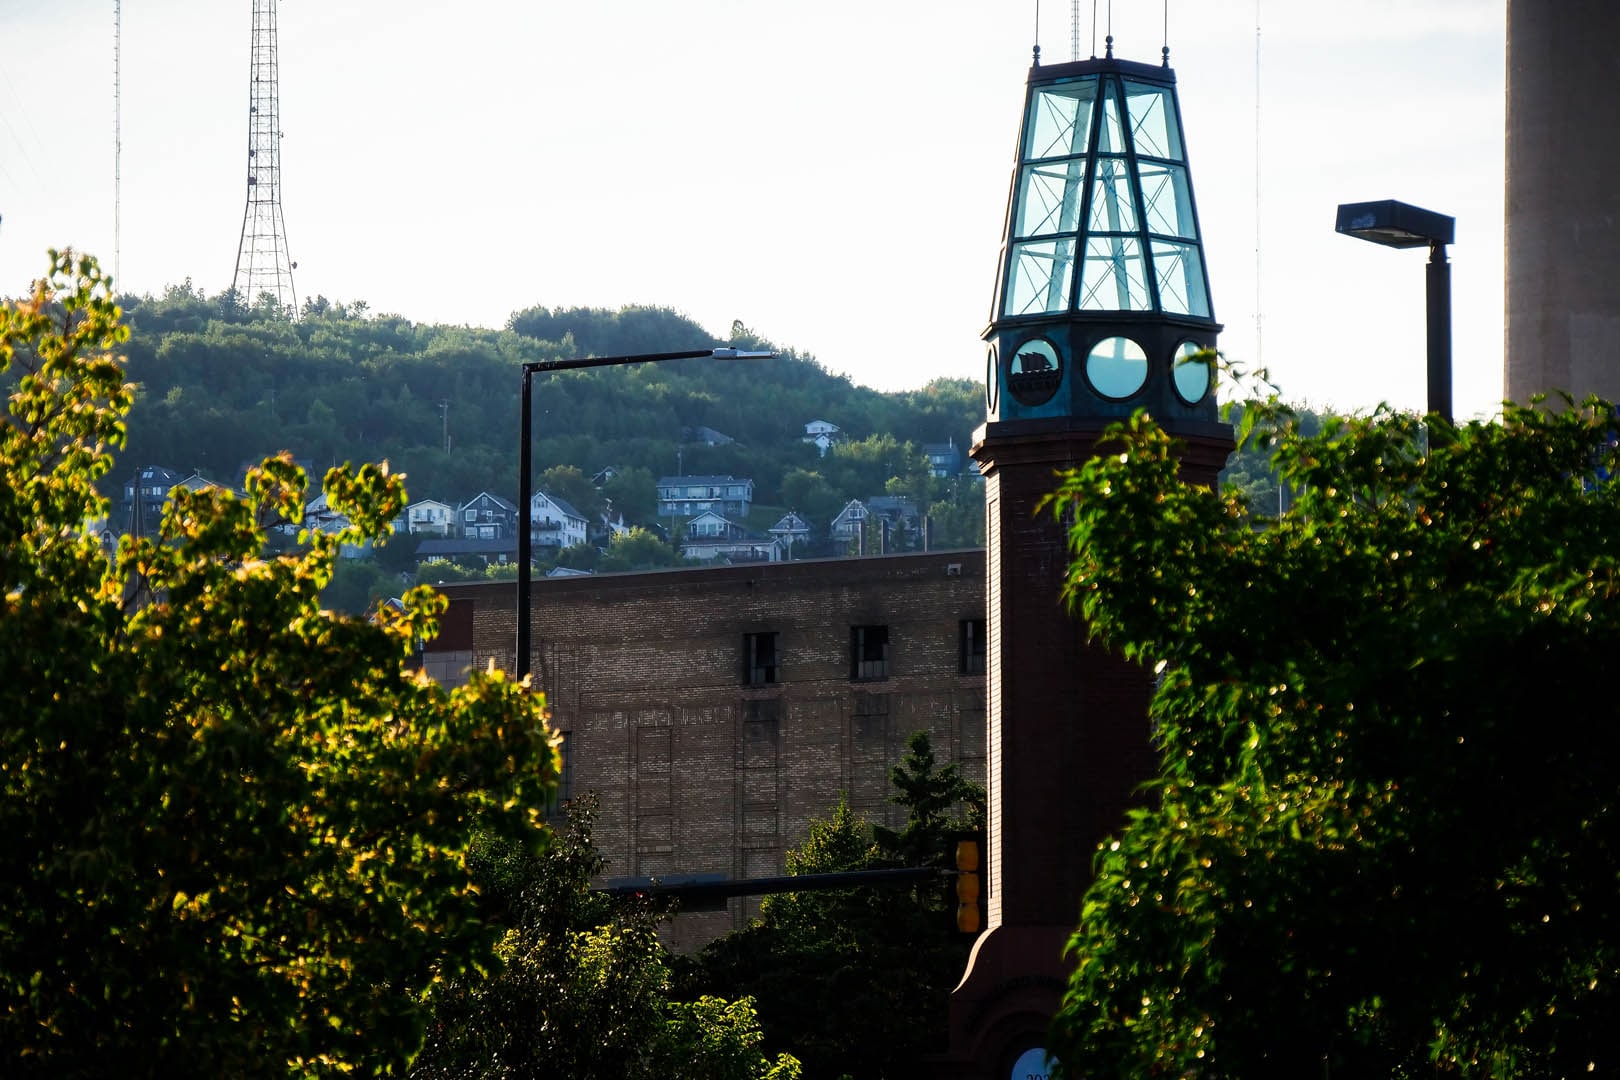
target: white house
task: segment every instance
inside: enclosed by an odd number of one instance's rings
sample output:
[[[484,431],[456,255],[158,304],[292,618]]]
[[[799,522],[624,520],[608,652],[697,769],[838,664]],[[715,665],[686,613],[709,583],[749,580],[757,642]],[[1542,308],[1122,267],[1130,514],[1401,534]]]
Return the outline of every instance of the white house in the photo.
[[[423,499],[408,505],[405,515],[405,529],[411,535],[424,535],[440,537],[450,537],[455,533],[455,508],[447,504],[429,499]]]
[[[722,557],[734,562],[775,562],[782,560],[782,547],[775,539],[751,533],[742,526],[712,511],[706,511],[687,522],[681,552],[684,557],[706,561]]]
[[[820,455],[825,456],[840,434],[840,430],[836,425],[824,420],[817,419],[805,424],[803,442],[815,444],[818,448]]]
[[[563,499],[539,491],[532,496],[530,509],[531,539],[534,544],[562,549],[587,542],[588,521],[583,515]]]

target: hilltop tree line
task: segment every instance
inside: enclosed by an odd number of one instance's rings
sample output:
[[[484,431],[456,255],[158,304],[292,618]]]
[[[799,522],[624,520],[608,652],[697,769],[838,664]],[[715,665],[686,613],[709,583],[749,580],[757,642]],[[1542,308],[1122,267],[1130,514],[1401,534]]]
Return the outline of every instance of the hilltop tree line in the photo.
[[[409,478],[411,496],[455,503],[484,490],[516,497],[520,363],[582,355],[616,355],[729,345],[748,349],[777,348],[781,358],[769,362],[683,361],[537,376],[535,387],[535,468],[565,470],[570,494],[591,509],[601,500],[583,481],[610,465],[625,478],[604,494],[630,518],[652,513],[650,480],[670,474],[727,474],[754,479],[757,504],[799,509],[822,528],[846,500],[887,492],[913,495],[926,505],[956,501],[972,508],[951,518],[956,542],[976,543],[982,515],[965,485],[929,484],[920,445],[952,439],[962,447],[983,416],[979,389],[968,380],[940,378],[917,390],[887,394],[857,385],[794,350],[777,346],[737,321],[723,339],[668,308],[626,307],[617,311],[536,307],[515,313],[502,330],[424,324],[319,297],[306,301],[300,322],[289,322],[267,307],[246,307],[232,292],[210,297],[187,282],[156,296],[123,296],[130,378],[137,386],[127,446],[109,483],[137,465],[158,464],[223,480],[240,477],[244,464],[285,448],[319,472],[342,461],[385,460]],[[802,440],[804,423],[830,419],[850,438],[825,459]],[[735,441],[710,446],[692,434],[698,427],[716,430]]]

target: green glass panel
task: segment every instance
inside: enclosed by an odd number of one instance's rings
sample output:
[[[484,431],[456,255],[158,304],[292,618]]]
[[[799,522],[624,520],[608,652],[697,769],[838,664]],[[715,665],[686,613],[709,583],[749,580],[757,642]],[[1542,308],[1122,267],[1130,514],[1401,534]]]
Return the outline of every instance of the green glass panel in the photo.
[[[1104,97],[1102,108],[1102,125],[1099,133],[1097,150],[1099,154],[1124,154],[1126,150],[1121,123],[1120,105],[1115,80],[1111,78],[1105,82]]]
[[[1004,313],[1008,316],[1061,312],[1068,309],[1071,272],[1074,258],[1075,242],[1071,237],[1048,240],[1027,241],[1013,245]]]
[[[1023,170],[1023,181],[1020,187],[1015,236],[1019,238],[1058,233],[1073,233],[1077,231],[1082,200],[1085,158],[1069,158],[1025,166]]]
[[[1198,236],[1197,223],[1192,204],[1187,172],[1184,166],[1163,164],[1152,162],[1139,162],[1139,168],[1144,204],[1144,216],[1147,232],[1195,241]]]
[[[1026,139],[1023,160],[1082,155],[1087,149],[1097,81],[1095,75],[1081,79],[1040,87],[1032,94],[1026,125]]]
[[[1092,237],[1087,240],[1082,271],[1079,309],[1093,311],[1151,311],[1151,298],[1146,282],[1144,259],[1140,241],[1133,237]]]
[[[1200,249],[1197,245],[1158,240],[1153,240],[1152,252],[1161,309],[1168,314],[1181,314],[1206,318],[1210,317],[1210,307],[1203,272]]]
[[[1170,89],[1126,81],[1125,88],[1127,111],[1130,118],[1132,139],[1138,156],[1154,157],[1180,161],[1184,158],[1182,143],[1176,118],[1174,94]]]
[[[1138,228],[1138,218],[1128,164],[1124,158],[1099,156],[1096,163],[1096,178],[1093,186],[1092,199],[1087,231],[1093,233],[1116,232],[1135,232]]]

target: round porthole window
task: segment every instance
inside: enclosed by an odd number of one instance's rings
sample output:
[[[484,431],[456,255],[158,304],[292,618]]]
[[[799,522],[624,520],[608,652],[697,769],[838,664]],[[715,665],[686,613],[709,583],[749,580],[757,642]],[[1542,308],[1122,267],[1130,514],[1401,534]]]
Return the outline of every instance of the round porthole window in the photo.
[[[1189,405],[1195,405],[1207,395],[1212,383],[1211,365],[1208,358],[1192,359],[1204,350],[1202,346],[1190,341],[1183,341],[1176,348],[1172,357],[1172,384],[1178,396]]]
[[[988,346],[986,362],[985,395],[987,412],[993,414],[998,410],[999,396],[1000,375],[998,369],[998,351],[993,343]]]
[[[1147,379],[1148,363],[1145,351],[1134,341],[1124,337],[1111,337],[1100,342],[1092,349],[1086,360],[1085,373],[1092,387],[1103,397],[1117,400],[1128,398],[1140,391]]]
[[[1007,385],[1018,401],[1026,405],[1039,405],[1050,399],[1056,391],[1062,380],[1062,359],[1055,347],[1044,338],[1034,338],[1019,345],[1007,367]]]

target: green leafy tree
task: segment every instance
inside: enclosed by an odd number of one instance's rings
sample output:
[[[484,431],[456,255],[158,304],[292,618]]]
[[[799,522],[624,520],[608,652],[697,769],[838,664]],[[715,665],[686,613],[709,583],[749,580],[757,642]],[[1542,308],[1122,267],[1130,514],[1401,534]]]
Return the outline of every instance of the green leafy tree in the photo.
[[[264,524],[302,516],[304,474],[287,458],[272,459],[247,473],[245,502],[221,490],[174,492],[156,538],[121,540],[111,560],[87,526],[108,509],[95,487],[122,441],[132,391],[113,352],[125,335],[95,261],[53,252],[51,272],[25,301],[0,306],[0,363],[15,380],[0,438],[0,657],[8,674],[0,690],[0,964],[0,1035],[10,1076],[282,1076],[346,1071],[399,1072],[420,1044],[425,1014],[420,994],[437,979],[492,965],[497,935],[481,916],[464,860],[473,825],[523,850],[543,836],[538,815],[558,767],[541,700],[496,672],[449,693],[404,667],[412,639],[431,637],[443,600],[423,588],[406,593],[403,612],[366,622],[323,613],[319,595],[332,579],[340,544],[379,536],[405,503],[401,479],[377,465],[328,473],[326,495],[354,524],[342,533],[306,535],[304,551],[266,557]]]
[[[617,904],[589,887],[605,866],[590,837],[596,802],[584,798],[569,805],[567,824],[547,850],[538,856],[489,837],[477,845],[470,863],[493,918],[508,927],[498,950],[504,963],[498,974],[449,982],[435,992],[437,1024],[411,1075],[428,1080],[453,1077],[521,1078],[566,1077],[576,1080],[658,1080],[679,1075],[723,1080],[797,1080],[799,1065],[790,1055],[767,1059],[752,1002],[704,996],[692,1001],[671,1001],[671,961],[657,937],[659,914],[645,906]]]
[[[1614,1072],[1612,1029],[1620,1002],[1620,712],[1603,683],[1620,648],[1620,511],[1613,408],[1595,400],[1563,412],[1507,406],[1501,423],[1450,424],[1393,413],[1329,421],[1316,437],[1302,436],[1287,410],[1251,405],[1249,421],[1274,444],[1273,463],[1298,500],[1280,519],[1256,518],[1236,491],[1219,494],[1180,483],[1171,438],[1141,416],[1112,432],[1118,450],[1065,478],[1054,509],[1073,518],[1067,592],[1097,640],[1162,673],[1152,709],[1163,757],[1149,803],[1102,852],[1071,948],[1076,965],[1054,1044],[1073,1074],[1134,1077],[1381,1076],[1549,1077]]]
[[[603,505],[602,495],[578,467],[571,465],[559,465],[548,468],[541,473],[538,487],[552,496],[563,498],[591,522],[597,521]]]
[[[613,536],[604,554],[597,564],[599,570],[608,572],[653,569],[682,565],[686,562],[673,547],[648,530],[637,527]]]
[[[955,890],[942,880],[904,888],[870,888],[778,894],[764,899],[758,921],[709,945],[695,961],[691,982],[706,992],[754,997],[771,1047],[792,1050],[813,1077],[849,1076],[869,1080],[929,1076],[924,1059],[945,1045],[948,994],[963,973],[971,941],[955,932]],[[927,732],[912,735],[905,759],[892,770],[893,801],[907,809],[907,823],[901,832],[872,827],[842,800],[829,818],[812,821],[805,841],[785,856],[789,875],[947,864],[952,856],[951,833],[982,827],[984,789],[962,778],[953,765],[937,769]]]
[[[601,560],[602,552],[590,544],[582,543],[569,546],[560,552],[555,561],[555,566],[577,570],[593,570]]]
[[[622,514],[626,524],[647,523],[655,521],[657,506],[657,487],[655,478],[650,470],[640,467],[630,467],[621,470],[603,485],[602,495],[610,503],[614,514]]]

